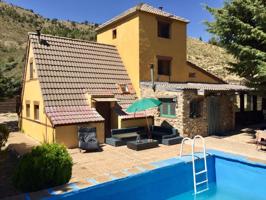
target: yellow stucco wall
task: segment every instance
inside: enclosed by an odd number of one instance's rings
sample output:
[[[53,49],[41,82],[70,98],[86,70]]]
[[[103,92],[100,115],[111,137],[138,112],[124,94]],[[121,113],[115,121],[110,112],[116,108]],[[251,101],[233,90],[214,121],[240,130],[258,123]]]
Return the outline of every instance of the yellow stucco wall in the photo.
[[[89,123],[77,125],[70,125],[58,126],[54,129],[56,129],[55,134],[55,142],[62,144],[69,148],[74,148],[78,146],[78,127],[81,126],[92,127],[96,127],[96,130],[97,138],[100,143],[104,143],[105,140],[104,135],[104,123],[102,122],[98,122],[96,123]]]
[[[41,142],[48,142],[50,143],[54,141],[54,130],[51,125],[50,121],[46,116],[45,112],[44,111],[44,104],[41,92],[40,84],[37,78],[37,72],[35,62],[33,55],[33,51],[31,46],[29,46],[29,52],[28,61],[26,67],[26,71],[25,84],[23,90],[22,102],[21,119],[20,123],[22,132],[32,137]],[[39,107],[39,119],[38,121],[34,119],[34,103],[38,101]],[[30,80],[30,72],[29,68],[31,60],[33,61],[33,79]],[[26,102],[30,102],[30,115],[28,118],[26,115]]]
[[[194,82],[215,83],[219,82],[212,77],[200,71],[189,66],[187,62],[186,28],[187,24],[183,22],[166,18],[162,18],[152,14],[143,12],[138,12],[133,15],[129,16],[98,31],[97,41],[101,43],[111,44],[116,46],[127,70],[130,78],[139,98],[141,96],[139,81],[150,81],[150,64],[154,64],[154,75],[155,81],[184,82]],[[158,76],[157,56],[170,57],[171,59],[171,76],[166,76],[162,75]],[[167,21],[171,23],[170,34],[170,38],[168,39],[158,37],[158,20]],[[112,39],[112,32],[115,28],[117,31],[117,39]],[[196,78],[189,78],[189,72],[196,72]]]
[[[119,54],[128,73],[134,88],[139,96],[140,95],[139,84],[139,28],[139,19],[137,15],[133,15],[120,22],[113,25],[109,28],[109,26],[107,29],[103,30],[97,34],[97,42],[114,45],[117,47]],[[117,38],[113,40],[112,33],[113,29],[117,29]]]
[[[205,83],[219,83],[219,81],[218,80],[213,78],[205,73],[202,72],[192,67],[188,64],[187,63],[188,73],[187,77],[188,81],[189,82],[196,82],[200,83],[198,82]],[[195,78],[191,78],[189,77],[189,73],[195,73]]]
[[[170,38],[162,38],[158,37],[158,20],[164,20],[152,14],[140,12],[139,16],[140,22],[140,81],[150,81],[150,64],[153,63],[154,65],[154,75],[155,81],[183,82],[187,81],[187,76],[188,70],[186,64],[186,23],[181,22],[173,20],[169,21],[171,23],[170,34]],[[171,66],[171,76],[158,76],[157,56],[172,57]]]
[[[140,126],[147,127],[147,123],[146,118],[130,119],[121,119],[119,116],[118,121],[118,128],[125,128],[132,127],[136,127]],[[152,125],[153,125],[153,117],[148,117],[149,126]]]

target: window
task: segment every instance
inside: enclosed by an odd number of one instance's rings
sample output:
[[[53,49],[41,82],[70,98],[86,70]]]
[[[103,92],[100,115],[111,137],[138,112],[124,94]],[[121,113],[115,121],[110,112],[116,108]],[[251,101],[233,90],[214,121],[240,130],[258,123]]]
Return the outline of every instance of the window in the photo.
[[[168,98],[163,98],[165,99],[160,99],[162,103],[160,106],[160,116],[163,117],[172,117],[170,118],[176,117],[176,101],[174,99]]]
[[[120,92],[121,93],[126,94],[131,93],[132,89],[132,86],[129,84],[117,84],[118,88]]]
[[[195,78],[196,77],[196,73],[192,72],[189,73],[189,78]]]
[[[117,30],[115,28],[112,32],[112,38],[115,39],[117,38]]]
[[[39,120],[39,106],[40,105],[36,104],[34,106],[34,118],[35,120]]]
[[[127,84],[121,84],[121,89],[123,93],[130,93],[129,89]]]
[[[30,65],[30,79],[33,79],[33,62],[31,60]]]
[[[158,37],[166,38],[170,38],[170,23],[162,21],[158,21]]]
[[[30,115],[30,103],[26,103],[26,117],[28,117],[29,119]]]
[[[202,100],[196,99],[194,101],[193,99],[190,103],[190,110],[189,117],[192,118],[197,118],[201,117],[202,104]]]
[[[171,59],[163,59],[159,58],[158,61],[158,75],[163,75],[170,76],[171,63]]]

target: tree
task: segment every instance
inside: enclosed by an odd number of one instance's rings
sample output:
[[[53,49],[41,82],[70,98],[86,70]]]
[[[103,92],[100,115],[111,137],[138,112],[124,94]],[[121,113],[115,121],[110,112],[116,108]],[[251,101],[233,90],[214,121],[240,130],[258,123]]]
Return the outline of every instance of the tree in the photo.
[[[210,44],[214,45],[219,46],[219,40],[218,42],[217,38],[213,37],[211,37],[208,42]]]
[[[19,80],[15,80],[14,78],[6,77],[3,73],[1,69],[0,72],[0,99],[6,97],[11,97],[19,93],[20,88],[20,84]]]
[[[265,94],[266,90],[266,0],[226,0],[224,4],[223,8],[213,8],[206,6],[206,8],[214,17],[214,22],[205,22],[208,28],[207,30],[218,38],[220,45],[226,48],[228,52],[232,54],[238,61],[236,64],[232,64],[232,72],[236,73],[247,80],[248,84],[262,90]]]
[[[85,25],[88,25],[88,21],[86,19],[84,22]]]
[[[71,26],[75,27],[76,26],[76,22],[72,21],[71,22]]]

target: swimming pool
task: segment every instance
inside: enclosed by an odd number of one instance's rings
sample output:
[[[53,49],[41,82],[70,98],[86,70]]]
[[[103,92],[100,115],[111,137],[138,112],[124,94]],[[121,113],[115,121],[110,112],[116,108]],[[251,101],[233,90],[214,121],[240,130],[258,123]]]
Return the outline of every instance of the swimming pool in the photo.
[[[207,158],[209,186],[209,190],[194,197],[193,184],[192,165],[190,157],[185,157],[182,159],[174,158],[158,162],[152,163],[157,168],[149,171],[104,183],[87,188],[60,195],[51,197],[48,199],[65,199],[70,200],[79,199],[108,200],[112,199],[117,200],[134,200],[145,200],[149,199],[160,200],[188,200],[192,199],[203,200],[239,200],[237,199],[246,200],[252,199],[261,200],[265,200],[266,198],[265,190],[266,170],[266,165],[249,161],[243,157],[237,156],[216,151],[208,151],[209,155]],[[196,166],[197,172],[203,168],[203,159],[199,159],[202,155],[198,154],[199,158],[196,162]]]

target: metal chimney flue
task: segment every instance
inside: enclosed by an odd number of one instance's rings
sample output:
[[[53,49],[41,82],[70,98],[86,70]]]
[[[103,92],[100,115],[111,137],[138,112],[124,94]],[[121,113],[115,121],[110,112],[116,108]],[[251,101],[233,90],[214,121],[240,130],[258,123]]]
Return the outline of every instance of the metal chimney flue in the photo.
[[[153,91],[155,91],[154,77],[154,64],[150,64],[150,74],[152,86]]]
[[[41,28],[37,28],[39,29],[36,29],[37,36],[39,44],[41,44],[41,37],[40,39],[41,35]]]
[[[161,10],[163,10],[163,7],[161,6],[157,7]]]

